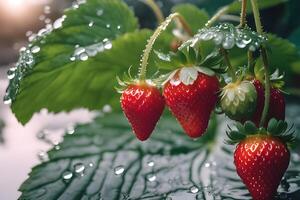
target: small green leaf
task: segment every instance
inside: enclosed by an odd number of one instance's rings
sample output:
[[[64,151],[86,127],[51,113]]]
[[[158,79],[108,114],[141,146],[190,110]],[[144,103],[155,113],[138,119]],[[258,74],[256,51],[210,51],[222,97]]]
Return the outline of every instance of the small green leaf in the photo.
[[[250,135],[253,134],[257,134],[257,130],[258,130],[256,126],[253,122],[249,121],[246,121],[244,125],[245,129],[245,133]]]
[[[260,9],[263,9],[278,5],[279,4],[285,3],[289,0],[258,0],[258,5]],[[232,4],[229,5],[229,12],[232,13],[239,13],[241,9],[241,1],[239,1],[235,0]],[[248,13],[252,12],[251,5],[251,4],[250,0],[248,0],[247,3],[247,11]]]
[[[272,133],[276,131],[278,121],[274,118],[273,118],[269,121],[268,125],[267,130],[269,133]]]
[[[204,10],[202,10],[191,4],[181,4],[174,7],[173,7],[172,11],[180,13],[185,19],[188,23],[192,30],[194,34],[201,28],[205,26],[205,24],[209,19],[209,17],[206,11]]]

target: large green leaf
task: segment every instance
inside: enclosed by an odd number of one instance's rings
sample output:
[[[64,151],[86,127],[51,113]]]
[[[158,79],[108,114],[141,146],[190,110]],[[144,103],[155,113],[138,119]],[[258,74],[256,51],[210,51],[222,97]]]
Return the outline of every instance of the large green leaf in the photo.
[[[23,124],[29,121],[34,113],[39,112],[42,108],[46,108],[50,112],[54,112],[69,111],[75,108],[82,107],[90,109],[100,109],[105,103],[110,103],[114,108],[118,108],[117,104],[118,98],[114,88],[116,85],[115,76],[124,74],[131,65],[134,73],[136,72],[141,54],[147,40],[151,36],[151,31],[146,31],[134,32],[137,27],[137,22],[133,14],[127,6],[119,0],[88,0],[87,3],[80,5],[79,8],[66,11],[62,27],[59,26],[60,19],[55,24],[56,29],[51,32],[39,37],[29,45],[32,48],[21,52],[21,56],[17,66],[8,72],[13,77],[7,90],[6,100],[12,100],[12,109],[19,121]],[[168,45],[159,45],[158,43],[157,48],[168,47]],[[132,33],[124,35],[127,31]],[[149,64],[153,66],[151,59]]]
[[[224,145],[224,131],[226,127],[226,121],[217,121],[220,126],[216,129],[214,120],[209,131],[204,137],[197,140],[192,140],[185,135],[174,119],[166,118],[162,119],[155,131],[149,140],[145,142],[139,142],[133,135],[124,116],[117,114],[110,114],[97,118],[94,123],[76,126],[74,134],[64,136],[64,141],[49,152],[49,160],[33,168],[29,178],[22,185],[20,189],[22,193],[20,199],[24,200],[91,199],[117,200],[126,199],[146,199],[150,200],[171,199],[175,200],[206,199],[250,199],[250,196],[236,173],[232,158],[233,146]],[[279,190],[281,196],[295,200],[299,198],[300,186],[299,172],[300,160],[299,154],[292,153],[292,163]],[[289,108],[294,113],[291,117],[299,116],[299,106]]]
[[[263,9],[278,5],[279,4],[285,3],[289,0],[258,0],[258,5],[260,9]],[[234,13],[239,13],[241,9],[241,1],[239,1],[235,0],[232,4],[229,5],[229,12]],[[250,0],[248,0],[247,3],[247,12],[252,12],[251,4]]]

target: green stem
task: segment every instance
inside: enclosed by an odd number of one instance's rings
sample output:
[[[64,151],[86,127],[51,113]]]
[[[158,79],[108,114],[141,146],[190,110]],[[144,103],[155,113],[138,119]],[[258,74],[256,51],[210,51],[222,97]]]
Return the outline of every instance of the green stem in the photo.
[[[247,12],[246,14],[247,4],[247,0],[242,0],[241,12],[240,19],[240,25],[238,25],[242,28],[244,28],[246,23],[246,18]]]
[[[232,82],[234,82],[236,80],[236,76],[235,73],[236,69],[232,66],[230,61],[229,59],[228,52],[223,48],[220,49],[222,55],[223,55],[225,63],[228,67],[228,71],[231,78],[232,78]]]
[[[165,30],[166,30],[167,26],[171,23],[173,19],[177,18],[182,24],[184,28],[188,28],[189,29],[189,30],[186,29],[184,29],[188,32],[190,30],[187,24],[182,16],[178,13],[173,13],[168,16],[154,32],[153,34],[148,41],[148,42],[143,52],[144,52],[142,56],[139,73],[139,80],[141,81],[145,81],[146,77],[146,70],[148,63],[149,56],[153,47],[154,44],[159,35]]]
[[[265,72],[265,95],[264,108],[262,114],[261,120],[260,122],[260,126],[264,126],[269,111],[270,95],[270,79],[268,63],[268,59],[266,50],[262,45],[261,50],[261,55],[264,67]],[[251,3],[255,21],[256,28],[258,33],[261,34],[263,34],[263,29],[261,24],[259,8],[258,7],[257,0],[251,0]]]
[[[141,1],[143,2],[151,8],[155,15],[159,23],[162,23],[164,20],[164,16],[161,10],[157,4],[156,4],[154,0],[143,0],[145,1]]]
[[[252,74],[250,75],[254,75],[254,61],[253,52],[252,51],[248,51],[247,56],[248,54],[248,64],[249,72]]]
[[[206,24],[207,27],[209,27],[217,21],[222,15],[226,14],[229,10],[229,6],[226,6],[222,7],[207,23]]]

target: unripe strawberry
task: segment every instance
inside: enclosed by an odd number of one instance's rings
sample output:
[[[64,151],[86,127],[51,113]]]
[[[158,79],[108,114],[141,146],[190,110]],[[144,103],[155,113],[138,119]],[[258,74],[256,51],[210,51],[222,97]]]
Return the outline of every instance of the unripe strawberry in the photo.
[[[245,81],[239,82],[239,81],[235,83],[230,83],[223,88],[222,90],[220,104],[222,109],[226,115],[230,118],[235,120],[244,119],[244,118],[252,115],[255,110],[256,106],[257,95],[256,90],[254,86],[251,82],[247,81]]]

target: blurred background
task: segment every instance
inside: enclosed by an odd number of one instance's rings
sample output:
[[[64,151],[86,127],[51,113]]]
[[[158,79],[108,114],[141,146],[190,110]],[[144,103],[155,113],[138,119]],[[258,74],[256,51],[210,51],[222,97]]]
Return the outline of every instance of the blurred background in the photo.
[[[43,159],[44,152],[48,150],[52,145],[59,141],[61,134],[73,124],[77,122],[86,122],[91,120],[95,114],[84,110],[77,110],[69,114],[62,113],[55,116],[42,112],[36,116],[24,127],[19,124],[10,110],[9,106],[0,103],[0,178],[0,200],[10,200],[17,199],[19,195],[17,189],[26,177],[32,166],[38,163]],[[9,67],[13,66],[18,57],[18,52],[20,48],[28,43],[40,29],[52,23],[61,16],[64,9],[84,0],[78,0],[74,2],[71,0],[0,0],[0,99],[3,98],[8,82],[6,72]],[[290,40],[300,47],[299,32],[300,34],[300,20],[299,16],[300,0],[289,0],[288,2],[262,11],[264,27],[267,32],[271,32]],[[220,7],[233,1],[231,0],[163,0],[157,2],[162,9],[165,15],[168,15],[172,6],[178,3],[192,3],[212,14]],[[145,4],[138,0],[125,0],[135,11],[142,27],[153,28],[157,25],[155,18],[152,12]],[[253,25],[252,15],[249,15],[247,20]],[[40,134],[46,132],[44,139]],[[295,85],[299,88],[298,80]],[[300,69],[298,71],[300,75]]]

